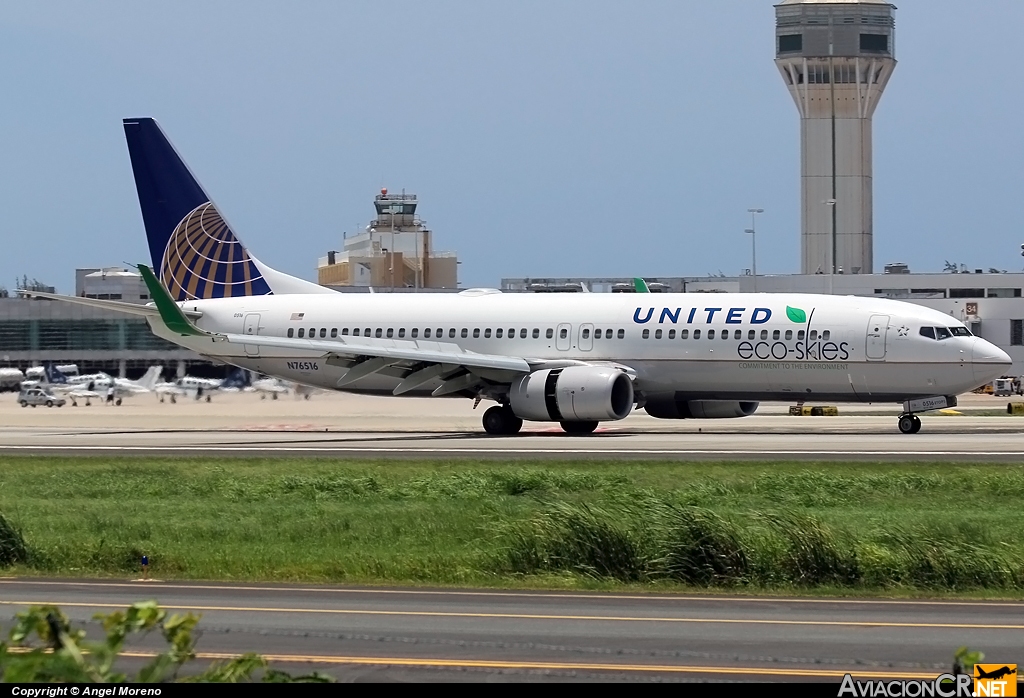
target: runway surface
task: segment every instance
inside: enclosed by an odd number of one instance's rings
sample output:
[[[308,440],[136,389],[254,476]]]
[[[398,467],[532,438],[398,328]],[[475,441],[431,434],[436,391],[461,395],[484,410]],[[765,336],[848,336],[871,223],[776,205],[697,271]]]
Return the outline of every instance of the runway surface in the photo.
[[[641,412],[619,422],[605,422],[595,435],[569,437],[556,425],[530,422],[517,437],[487,437],[478,423],[485,405],[474,411],[470,400],[402,399],[334,394],[315,395],[312,400],[262,400],[251,394],[217,394],[211,403],[191,401],[161,404],[152,396],[138,396],[117,407],[19,408],[12,397],[0,401],[0,453],[193,455],[198,451],[217,455],[266,456],[445,458],[638,458],[702,459],[955,460],[1019,462],[1024,456],[1024,417],[978,415],[1005,409],[1007,399],[967,395],[954,415],[923,415],[924,429],[917,435],[901,435],[896,428],[897,405],[840,406],[841,417],[794,417],[786,414],[786,406],[764,405],[753,417],[721,420],[656,420]]]
[[[341,679],[482,679],[480,671],[511,680],[543,678],[651,680],[840,680],[846,671],[862,677],[932,677],[950,668],[956,647],[983,648],[991,662],[1014,662],[1020,659],[1020,638],[1024,628],[1024,603],[756,598],[736,597],[352,588],[304,586],[0,579],[0,618],[9,618],[30,604],[57,604],[73,619],[82,623],[98,612],[111,612],[138,600],[156,598],[167,611],[202,613],[199,655],[207,660],[254,650],[295,671],[323,670]],[[159,646],[151,642],[132,649],[143,654]]]

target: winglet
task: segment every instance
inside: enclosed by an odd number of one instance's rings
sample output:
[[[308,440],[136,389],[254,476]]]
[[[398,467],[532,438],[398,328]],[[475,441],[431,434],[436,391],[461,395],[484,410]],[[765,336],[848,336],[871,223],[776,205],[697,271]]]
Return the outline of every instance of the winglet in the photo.
[[[651,293],[646,283],[643,279],[639,277],[635,277],[633,280],[634,289],[636,293]]]
[[[197,328],[187,317],[171,297],[163,283],[157,279],[150,268],[143,264],[139,264],[138,269],[160,314],[161,319],[170,330],[184,336],[205,336],[209,334]]]

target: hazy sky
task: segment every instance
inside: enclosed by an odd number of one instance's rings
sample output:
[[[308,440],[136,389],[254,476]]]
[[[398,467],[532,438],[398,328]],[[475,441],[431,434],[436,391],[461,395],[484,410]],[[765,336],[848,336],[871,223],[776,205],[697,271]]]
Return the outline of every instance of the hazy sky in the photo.
[[[774,63],[774,7],[765,0],[666,1],[366,2],[10,2],[0,10],[0,286],[24,273],[73,292],[73,269],[149,259],[120,119],[135,116],[155,116],[253,254],[272,266],[312,280],[317,257],[340,246],[341,233],[365,226],[373,214],[372,197],[381,186],[417,193],[438,247],[459,252],[463,286],[496,285],[502,276],[735,274],[750,266],[747,207],[766,208],[758,223],[759,273],[799,271],[799,120]],[[875,263],[908,262],[914,271],[941,270],[945,259],[975,267],[1021,269],[1024,238],[1024,78],[1017,66],[1024,1],[901,0],[896,16],[898,66],[875,116]]]

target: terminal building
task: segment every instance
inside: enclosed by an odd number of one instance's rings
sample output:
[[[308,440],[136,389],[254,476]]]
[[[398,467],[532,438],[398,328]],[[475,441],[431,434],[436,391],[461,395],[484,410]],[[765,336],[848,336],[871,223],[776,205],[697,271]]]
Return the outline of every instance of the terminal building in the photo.
[[[374,201],[376,216],[363,231],[353,235],[343,234],[343,250],[330,251],[318,260],[317,277],[320,284],[339,291],[368,291],[371,287],[376,291],[456,290],[458,285],[457,276],[458,259],[454,252],[435,251],[432,246],[432,232],[417,214],[417,196],[413,194],[394,194],[383,188]]]
[[[56,301],[9,296],[0,298],[0,366],[24,369],[50,362],[57,364],[76,364],[83,373],[101,371],[124,377],[139,377],[151,365],[163,365],[166,375],[192,373],[209,374],[213,365],[192,352],[155,336],[144,319],[115,312]],[[76,270],[76,296],[146,303],[149,299],[141,276],[135,272],[118,268],[88,268]]]

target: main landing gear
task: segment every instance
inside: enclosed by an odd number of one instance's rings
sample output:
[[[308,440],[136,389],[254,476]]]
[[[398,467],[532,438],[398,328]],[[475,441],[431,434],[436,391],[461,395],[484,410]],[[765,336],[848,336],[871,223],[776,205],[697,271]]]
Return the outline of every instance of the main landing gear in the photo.
[[[486,410],[483,416],[482,421],[485,432],[490,435],[513,435],[518,433],[523,425],[523,420],[516,416],[511,407],[504,405],[493,406]]]
[[[922,423],[919,417],[913,414],[905,413],[899,417],[898,424],[899,430],[904,434],[917,434],[921,429]]]

